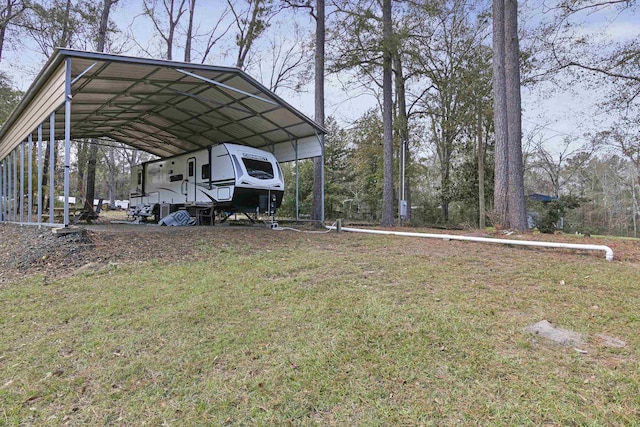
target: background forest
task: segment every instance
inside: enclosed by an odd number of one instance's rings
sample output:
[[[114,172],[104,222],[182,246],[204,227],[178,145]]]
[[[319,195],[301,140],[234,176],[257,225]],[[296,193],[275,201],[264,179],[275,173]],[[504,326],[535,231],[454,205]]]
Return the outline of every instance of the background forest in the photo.
[[[477,227],[481,217],[491,224],[494,139],[492,84],[491,2],[480,0],[393,1],[391,46],[382,47],[383,22],[380,2],[373,0],[331,0],[326,3],[325,64],[327,127],[325,166],[326,217],[378,223],[381,218],[383,186],[383,51],[390,51],[393,65],[394,169],[396,206],[400,191],[400,153],[403,141],[407,147],[405,195],[409,208],[404,224]],[[637,1],[566,0],[520,3],[519,15],[523,104],[523,158],[526,195],[548,195],[551,202],[528,201],[528,211],[537,213],[540,226],[550,231],[559,226],[559,212],[564,213],[563,231],[637,236],[640,190],[640,36]],[[313,80],[317,2],[309,0],[101,0],[3,0],[0,5],[0,123],[4,123],[56,46],[146,57],[239,67],[306,114],[313,118]],[[74,190],[78,198],[128,199],[129,167],[150,157],[109,140],[74,141]],[[312,210],[314,166],[312,161],[284,164],[288,192],[280,214],[291,217],[308,217]]]

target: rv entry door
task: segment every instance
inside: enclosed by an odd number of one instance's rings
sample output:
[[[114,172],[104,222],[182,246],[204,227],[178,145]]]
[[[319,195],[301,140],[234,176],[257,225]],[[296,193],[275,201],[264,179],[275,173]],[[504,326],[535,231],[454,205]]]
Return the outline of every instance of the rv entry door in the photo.
[[[192,157],[187,159],[186,172],[186,177],[183,183],[183,193],[186,197],[186,202],[195,202],[197,194],[196,171],[196,157]]]

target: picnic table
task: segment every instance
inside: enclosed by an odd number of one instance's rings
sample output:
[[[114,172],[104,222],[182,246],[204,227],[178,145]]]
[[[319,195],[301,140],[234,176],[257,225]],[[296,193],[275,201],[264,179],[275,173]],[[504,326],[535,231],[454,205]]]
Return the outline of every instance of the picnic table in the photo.
[[[85,200],[85,205],[81,207],[79,206],[69,206],[69,220],[70,224],[75,224],[81,221],[86,221],[89,223],[94,220],[98,219],[101,206],[99,204],[98,209],[94,210],[92,206]],[[56,221],[62,222],[64,218],[64,207],[54,207],[53,210],[55,222]],[[49,214],[44,212],[42,217],[49,218]]]

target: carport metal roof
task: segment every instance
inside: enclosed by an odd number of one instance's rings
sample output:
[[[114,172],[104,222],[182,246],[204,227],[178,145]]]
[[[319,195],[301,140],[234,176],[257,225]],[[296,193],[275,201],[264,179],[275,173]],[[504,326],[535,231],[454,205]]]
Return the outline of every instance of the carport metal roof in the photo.
[[[106,137],[162,157],[170,156],[198,149],[212,144],[230,141],[272,151],[281,162],[320,156],[322,152],[321,137],[325,130],[240,69],[63,49],[57,49],[27,92],[26,96],[0,130],[0,160],[4,158],[41,125],[44,134],[49,135],[49,118],[52,112],[65,110],[65,94],[69,91],[71,99],[70,124],[70,139]],[[65,139],[65,114],[55,114],[54,132],[57,139]]]

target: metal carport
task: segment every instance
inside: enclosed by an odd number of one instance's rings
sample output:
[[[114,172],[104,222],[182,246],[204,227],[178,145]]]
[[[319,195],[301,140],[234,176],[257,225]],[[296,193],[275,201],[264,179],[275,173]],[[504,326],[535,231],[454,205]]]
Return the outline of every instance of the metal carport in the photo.
[[[69,201],[70,143],[72,139],[106,137],[162,157],[166,157],[198,149],[212,144],[231,141],[271,151],[281,163],[322,156],[325,130],[240,69],[64,49],[57,49],[28,90],[25,97],[0,130],[0,222],[54,225],[53,203],[49,204],[48,221],[43,222],[43,145],[49,140],[52,151],[55,140],[64,141],[64,215],[62,226],[69,225]],[[34,189],[32,165],[37,167],[37,181]],[[54,170],[49,168],[49,184],[54,182]],[[53,185],[49,185],[49,199],[54,200]]]

